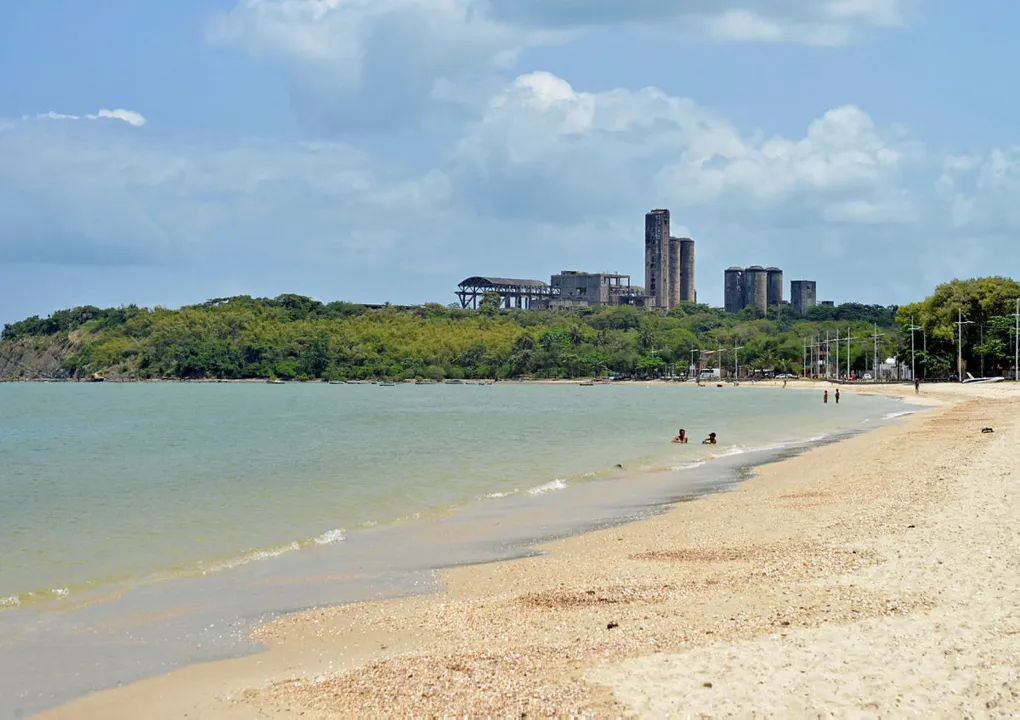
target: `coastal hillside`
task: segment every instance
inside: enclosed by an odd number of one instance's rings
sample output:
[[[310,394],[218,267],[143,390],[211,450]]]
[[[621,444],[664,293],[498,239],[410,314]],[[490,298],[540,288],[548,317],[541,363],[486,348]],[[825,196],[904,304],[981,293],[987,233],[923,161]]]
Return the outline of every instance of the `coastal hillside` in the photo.
[[[823,353],[827,338],[834,361],[836,336],[850,336],[850,371],[862,373],[873,364],[876,348],[880,360],[893,356],[910,359],[910,327],[924,328],[924,348],[915,353],[919,367],[936,376],[955,367],[954,323],[959,307],[976,323],[966,329],[964,357],[972,362],[979,357],[991,371],[1012,365],[1011,303],[1020,293],[1020,285],[1006,278],[948,282],[925,301],[903,308],[851,304],[813,308],[806,316],[770,311],[767,317],[752,308],[734,315],[699,304],[685,304],[664,315],[629,307],[593,307],[568,312],[500,310],[495,296],[487,298],[478,310],[455,309],[433,304],[410,308],[372,308],[343,302],[323,303],[298,295],[283,295],[272,299],[243,296],[216,299],[176,310],[130,306],[115,308],[80,307],[5,325],[0,342],[0,379],[88,378],[97,373],[113,379],[240,379],[271,378],[320,380],[491,378],[566,378],[616,374],[633,377],[657,377],[674,365],[684,371],[692,358],[703,366],[733,368],[735,347],[741,371],[802,372],[806,357]],[[840,344],[840,367],[846,369],[846,341]]]

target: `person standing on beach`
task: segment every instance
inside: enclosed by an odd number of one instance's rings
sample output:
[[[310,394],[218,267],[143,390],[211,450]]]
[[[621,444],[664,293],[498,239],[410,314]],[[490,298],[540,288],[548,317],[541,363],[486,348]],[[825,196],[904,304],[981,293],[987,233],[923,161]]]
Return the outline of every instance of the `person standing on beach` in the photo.
[[[915,393],[915,394],[919,394],[919,386],[920,382],[918,378],[915,377],[914,381]]]
[[[828,403],[828,396],[829,398],[828,390],[825,390],[823,394],[823,403],[826,404]]]
[[[835,392],[835,400],[836,404],[839,404],[840,400],[840,390],[837,388]]]

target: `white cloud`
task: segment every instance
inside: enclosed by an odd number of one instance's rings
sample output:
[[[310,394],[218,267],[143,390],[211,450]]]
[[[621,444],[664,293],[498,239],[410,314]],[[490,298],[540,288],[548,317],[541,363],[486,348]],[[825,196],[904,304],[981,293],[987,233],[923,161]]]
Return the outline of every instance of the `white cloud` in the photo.
[[[983,155],[954,155],[947,157],[935,187],[948,207],[953,226],[958,229],[978,233],[1002,234],[1020,232],[1020,146],[1014,146],[1004,149],[996,148]]]
[[[756,0],[753,12],[745,0],[501,0],[240,0],[231,11],[217,15],[207,30],[210,41],[240,47],[251,53],[281,60],[289,72],[295,111],[316,132],[377,131],[412,122],[435,107],[436,101],[472,102],[491,93],[502,80],[498,72],[514,65],[521,50],[545,44],[564,42],[592,27],[611,24],[631,24],[667,33],[671,42],[679,36],[716,41],[841,45],[852,41],[865,29],[904,23],[906,4],[918,0]]]
[[[112,119],[122,121],[134,127],[140,127],[145,125],[147,121],[143,115],[134,111],[122,109],[111,110],[107,109],[101,109],[96,113],[82,116],[51,111],[37,115],[34,119],[57,120],[99,120]],[[32,116],[23,116],[21,120],[31,120]]]
[[[47,120],[29,120],[0,131],[0,260],[27,259],[55,262],[115,264],[127,257],[133,262],[161,263],[194,260],[250,252],[260,255],[283,247],[290,256],[341,258],[346,262],[375,262],[387,257],[403,225],[380,226],[376,218],[406,212],[426,224],[439,217],[446,200],[442,178],[431,175],[420,178],[393,175],[383,163],[348,146],[333,143],[239,142],[227,147],[169,144],[133,134],[118,124],[76,123],[58,132]]]
[[[924,149],[876,127],[869,116],[854,105],[833,109],[809,125],[803,138],[790,139],[743,132],[726,119],[688,99],[672,97],[653,88],[595,93],[577,92],[564,80],[540,71],[520,77],[493,100],[486,115],[468,131],[457,148],[454,173],[463,189],[478,201],[480,211],[518,215],[532,213],[541,220],[571,217],[570,213],[612,214],[628,203],[662,202],[674,207],[730,213],[736,205],[744,215],[795,208],[803,217],[842,222],[903,222],[915,217],[910,196],[900,187],[903,168],[920,160]]]
[[[120,120],[134,127],[140,127],[145,125],[147,121],[145,117],[139,113],[134,111],[121,109],[110,110],[106,109],[100,109],[97,114],[85,116],[89,119],[113,119]]]

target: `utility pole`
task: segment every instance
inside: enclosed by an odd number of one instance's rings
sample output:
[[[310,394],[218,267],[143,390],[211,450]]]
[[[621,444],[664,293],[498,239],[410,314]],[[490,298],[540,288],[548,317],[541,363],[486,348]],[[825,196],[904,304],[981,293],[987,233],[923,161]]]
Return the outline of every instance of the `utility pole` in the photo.
[[[923,351],[925,362],[924,373],[923,373],[925,381],[927,380],[927,370],[929,362],[929,358],[927,353],[926,334],[926,330],[922,327],[922,333]]]
[[[915,344],[915,331],[924,329],[915,324],[913,315],[911,317],[911,325],[907,328],[911,333],[911,361],[912,359],[911,367],[912,373],[911,378],[912,382],[916,380]]]
[[[852,328],[848,326],[848,331],[846,339],[847,343],[847,379],[850,380],[851,370],[851,359],[852,355],[851,350],[851,341],[857,338],[851,337],[851,332]]]
[[[831,377],[830,366],[830,350],[829,329],[826,332],[826,339],[825,344],[826,348],[825,369],[825,374],[827,379]]]
[[[694,363],[694,356],[696,348],[692,343],[690,354],[690,362],[688,372],[688,377],[692,371],[697,373],[697,369]]]
[[[802,376],[806,376],[808,368],[808,352],[809,342],[805,338],[803,348],[802,371]]]
[[[962,383],[962,328],[964,324],[973,324],[973,321],[962,321],[962,309],[958,309],[958,321],[955,323],[958,328],[958,381]]]
[[[839,330],[837,327],[836,333],[835,344],[836,348],[835,369],[835,376],[837,381],[839,380],[840,368],[839,354],[840,350],[840,339]]]
[[[739,349],[743,349],[744,346],[737,347],[736,342],[736,338],[734,338],[734,361],[735,365],[734,376],[734,380],[739,379],[739,370],[738,353]]]
[[[1013,337],[1013,380],[1020,383],[1020,298],[1017,298],[1017,312],[1016,316],[1017,324]]]
[[[878,333],[877,326],[877,322],[874,326],[874,331],[873,335],[874,347],[873,372],[873,379],[878,382],[879,378],[879,373],[878,369],[879,365],[878,354],[878,338],[885,335],[882,333]]]

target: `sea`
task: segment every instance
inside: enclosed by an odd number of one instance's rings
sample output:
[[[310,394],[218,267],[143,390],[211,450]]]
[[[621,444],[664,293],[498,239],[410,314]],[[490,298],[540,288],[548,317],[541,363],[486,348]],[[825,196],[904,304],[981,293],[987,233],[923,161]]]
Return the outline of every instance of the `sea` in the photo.
[[[914,409],[895,399],[844,394],[841,404],[823,403],[820,390],[677,384],[524,384],[126,383],[0,383],[0,649],[0,717],[23,716],[96,690],[188,664],[258,651],[246,638],[250,626],[281,614],[311,607],[433,590],[436,568],[533,554],[543,540],[648,516],[679,500],[735,487],[753,466],[893,420]],[[681,427],[692,439],[686,446],[670,442]],[[700,440],[717,432],[718,445],[701,445]]]

